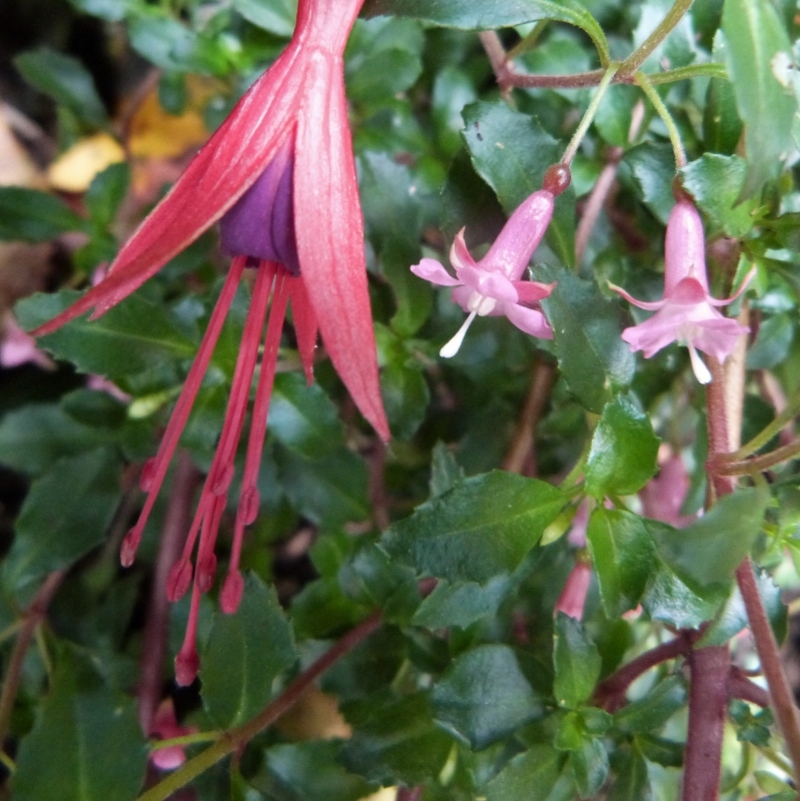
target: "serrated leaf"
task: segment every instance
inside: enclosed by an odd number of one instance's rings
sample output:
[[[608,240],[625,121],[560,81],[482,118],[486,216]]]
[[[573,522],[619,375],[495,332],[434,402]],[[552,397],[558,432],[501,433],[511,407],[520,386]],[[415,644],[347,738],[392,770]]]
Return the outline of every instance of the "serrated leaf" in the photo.
[[[276,374],[268,415],[268,430],[283,445],[308,459],[324,456],[343,444],[343,433],[336,407],[318,384],[307,385],[303,376],[296,372]]]
[[[419,507],[412,516],[394,524],[384,533],[381,544],[390,556],[416,568],[419,573],[453,581],[471,581],[482,583],[498,575],[512,572],[541,537],[545,528],[557,515],[567,500],[563,493],[546,483],[499,471],[464,480],[448,492]]]
[[[548,167],[559,161],[563,147],[540,127],[534,118],[511,109],[505,102],[476,102],[463,110],[465,129],[461,132],[476,171],[494,190],[506,214],[510,215],[530,194],[541,189],[544,174]],[[573,190],[569,189],[556,198],[554,214],[546,235],[547,242],[562,261],[569,266],[574,263],[574,240],[575,198]]]
[[[39,339],[39,344],[57,357],[70,361],[82,372],[89,374],[99,374],[115,380],[147,371],[176,359],[193,358],[197,345],[174,323],[164,306],[147,301],[141,294],[134,294],[99,318],[91,322],[84,318],[74,321],[55,332]],[[77,291],[64,290],[55,294],[37,294],[20,302],[15,309],[22,327],[31,329],[53,318],[81,296]]]
[[[661,728],[673,714],[685,705],[687,697],[685,682],[682,676],[673,675],[660,682],[643,697],[626,705],[614,715],[615,726],[625,732],[635,734],[640,734]]]
[[[91,75],[77,59],[44,47],[37,50],[24,53],[14,58],[14,63],[26,81],[59,103],[67,107],[80,119],[96,127],[102,127],[108,122],[105,108],[97,92]]]
[[[79,799],[83,801],[128,801],[136,797],[144,779],[147,760],[147,752],[134,705],[130,700],[124,700],[98,682],[90,689],[83,687],[78,674],[88,668],[78,664],[78,658],[65,648],[60,653],[51,689],[39,711],[33,729],[22,741],[16,763],[16,771],[12,779],[13,796],[20,801],[54,801]]]
[[[44,242],[55,238],[67,232],[84,230],[86,223],[55,196],[35,190],[19,187],[0,187],[0,240],[11,241]]]
[[[640,601],[651,573],[655,567],[654,546],[650,534],[642,520],[632,513],[599,507],[592,512],[587,531],[587,538],[600,589],[601,598],[607,617],[613,619],[634,608]]]
[[[769,499],[769,493],[767,489],[743,488],[720,499],[719,503],[701,518],[685,528],[668,531],[668,526],[651,529],[660,557],[693,589],[702,594],[708,590],[713,593],[730,582],[736,569],[747,554],[760,531],[764,515]]]
[[[792,126],[797,109],[797,102],[790,88],[781,82],[777,59],[782,55],[789,62],[792,58],[792,48],[786,30],[773,5],[767,0],[725,0],[722,21],[722,28],[726,41],[725,56],[740,115],[745,124],[748,173],[740,198],[746,198],[757,192],[766,180],[777,177],[783,160],[792,148]]]
[[[700,209],[708,216],[712,231],[721,231],[732,238],[742,238],[750,231],[754,224],[753,213],[756,207],[756,199],[752,198],[738,203],[747,172],[747,163],[739,157],[705,153],[698,159],[690,163],[680,171],[683,179],[683,186],[692,195]]]
[[[291,630],[278,601],[274,587],[268,587],[253,573],[246,578],[243,596],[237,612],[231,615],[217,612],[201,662],[202,697],[205,707],[215,724],[228,728],[244,723],[262,709],[271,699],[273,679],[294,663],[297,657]]]
[[[504,576],[499,576],[482,585],[474,582],[460,582],[452,584],[440,579],[432,592],[423,601],[414,615],[412,624],[434,630],[452,626],[463,628],[482,618],[495,616],[510,589],[509,579]]]
[[[586,409],[599,414],[615,393],[629,387],[635,371],[635,361],[629,347],[621,340],[622,319],[619,305],[603,297],[595,283],[581,279],[566,269],[541,266],[536,277],[547,282],[557,281],[557,285],[552,294],[541,303],[554,330],[554,341],[560,369],[572,393]]]
[[[650,211],[665,225],[675,202],[672,186],[676,168],[674,154],[671,147],[665,144],[643,143],[628,150],[623,158],[623,163],[629,167],[636,186],[643,201]]]
[[[513,650],[506,645],[483,645],[461,654],[434,688],[431,695],[436,721],[475,749],[481,749],[511,733],[541,714],[543,707],[520,668]]]
[[[581,623],[559,611],[555,617],[553,662],[555,671],[553,693],[558,704],[569,709],[578,707],[592,695],[600,673],[602,661],[596,646],[587,636]]]
[[[353,736],[343,747],[340,758],[345,766],[371,780],[385,785],[402,783],[409,786],[425,782],[442,771],[452,746],[452,740],[434,724],[430,702],[427,696],[421,692],[401,698],[375,700],[354,719],[346,707],[345,711],[355,727]]]
[[[486,786],[485,794],[487,801],[530,801],[533,787],[538,798],[546,798],[557,782],[562,771],[564,756],[550,745],[541,744],[534,746],[524,753],[514,757]]]
[[[610,494],[626,495],[636,493],[658,471],[656,460],[660,440],[655,436],[648,416],[627,398],[619,396],[605,406],[592,438],[586,469],[586,491],[599,500]]]
[[[426,0],[368,0],[364,9],[366,16],[389,15],[410,17],[438,25],[476,31],[491,30],[547,19],[564,22],[579,27],[589,35],[597,48],[602,60],[609,60],[608,44],[600,26],[583,5],[571,0],[562,0],[555,2],[548,0],[495,0],[489,4],[476,3],[472,0],[450,0],[446,2]]]
[[[3,565],[3,579],[6,586],[18,591],[50,572],[68,567],[103,541],[108,524],[119,500],[121,466],[115,453],[108,449],[99,449],[59,461],[32,484],[15,525],[16,537]]]

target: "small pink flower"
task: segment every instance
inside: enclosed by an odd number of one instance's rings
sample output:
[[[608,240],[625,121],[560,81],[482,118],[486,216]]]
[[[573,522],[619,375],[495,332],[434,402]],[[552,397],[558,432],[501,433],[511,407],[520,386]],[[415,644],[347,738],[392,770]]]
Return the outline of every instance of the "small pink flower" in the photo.
[[[665,286],[663,299],[655,302],[638,301],[618,286],[609,286],[638,308],[657,311],[655,315],[641,324],[625,329],[621,335],[633,351],[642,350],[645,358],[649,358],[672,342],[679,342],[687,346],[696,378],[703,385],[711,381],[711,374],[697,353],[698,349],[722,362],[731,354],[739,337],[750,330],[734,320],[723,316],[717,309],[732,302],[744,291],[753,273],[749,274],[737,292],[730,298],[717,300],[710,295],[705,260],[705,242],[702,221],[694,205],[687,199],[681,199],[673,209],[667,225],[665,255]]]
[[[36,348],[35,339],[20,328],[13,315],[7,313],[2,326],[2,335],[0,339],[0,367],[11,368],[20,366],[26,363],[32,363],[44,369],[54,369],[54,362],[45,354]]]
[[[687,525],[695,520],[694,515],[681,515],[680,511],[690,487],[690,479],[682,458],[678,454],[672,453],[661,463],[659,474],[654,478],[640,491],[639,496],[642,502],[642,511],[646,517],[668,523],[679,528]]]
[[[457,274],[454,279],[437,260],[426,258],[410,268],[414,274],[436,285],[454,287],[451,299],[470,314],[456,335],[439,351],[442,357],[449,358],[456,354],[468,329],[476,316],[493,316],[504,315],[516,326],[527,333],[540,338],[550,339],[553,335],[551,327],[537,304],[551,293],[555,285],[520,280],[532,256],[544,236],[553,214],[554,194],[544,189],[532,194],[515,210],[487,254],[477,263],[469,252],[464,239],[464,228],[457,234],[450,253],[450,260]]]
[[[179,725],[176,718],[173,701],[168,698],[159,705],[153,724],[152,736],[160,740],[169,740],[198,732],[198,727]],[[175,745],[153,750],[149,758],[155,767],[161,770],[174,770],[186,761],[186,757],[183,746]]]

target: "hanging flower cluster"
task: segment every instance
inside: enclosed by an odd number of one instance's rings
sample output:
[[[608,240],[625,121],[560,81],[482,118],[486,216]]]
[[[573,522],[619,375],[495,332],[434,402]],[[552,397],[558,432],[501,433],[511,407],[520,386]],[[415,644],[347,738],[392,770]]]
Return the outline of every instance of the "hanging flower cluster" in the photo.
[[[262,341],[263,349],[236,517],[232,553],[220,600],[223,611],[234,612],[244,590],[239,565],[244,529],[255,520],[259,507],[257,480],[280,341],[287,305],[291,305],[299,350],[307,378],[311,382],[316,335],[319,330],[331,360],[361,412],[384,440],[389,433],[379,388],[376,352],[366,275],[362,220],[344,90],[342,53],[363,0],[299,0],[295,33],[285,51],[242,99],[164,198],[127,242],[101,282],[59,316],[32,333],[43,336],[91,309],[95,318],[123,300],[216,221],[220,223],[223,250],[233,258],[227,278],[156,455],[142,470],[141,487],[148,494],[139,519],[123,541],[121,563],[130,566],[211,358],[238,285],[247,270],[255,271],[255,280],[221,435],[183,551],[168,580],[168,596],[175,601],[193,587],[185,641],[175,661],[178,684],[191,684],[197,673],[199,660],[195,645],[200,595],[210,589],[216,576],[215,542],[234,473],[234,459],[242,433]]]

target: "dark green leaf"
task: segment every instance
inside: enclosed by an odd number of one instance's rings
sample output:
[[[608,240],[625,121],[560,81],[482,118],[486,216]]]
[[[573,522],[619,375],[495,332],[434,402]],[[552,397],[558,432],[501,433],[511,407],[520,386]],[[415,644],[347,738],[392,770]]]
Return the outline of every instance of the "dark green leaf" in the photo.
[[[229,727],[239,725],[252,717],[265,706],[271,697],[273,680],[284,670],[294,663],[296,656],[291,630],[277,599],[274,587],[266,587],[257,576],[251,574],[247,578],[241,603],[236,613],[231,615],[217,612],[201,662],[202,698],[211,718],[218,726]]]
[[[460,481],[464,478],[464,472],[454,456],[443,442],[437,442],[432,452],[431,465],[431,472],[429,484],[431,498],[438,497],[454,487]]]
[[[781,168],[781,163],[793,146],[791,137],[792,125],[797,109],[797,103],[790,86],[791,78],[780,75],[779,61],[782,57],[789,64],[792,59],[792,48],[787,33],[772,3],[767,0],[725,0],[722,27],[726,41],[725,56],[740,115],[746,127],[746,147],[749,171],[740,197],[749,197],[758,191],[766,180],[777,177]]]
[[[556,516],[567,500],[560,491],[546,483],[499,471],[464,480],[448,492],[419,507],[412,516],[392,525],[384,534],[382,544],[390,556],[415,567],[420,574],[434,576],[452,581],[471,581],[482,583],[497,575],[512,572],[528,552],[540,539],[545,528]]]
[[[463,112],[465,127],[462,135],[469,151],[475,169],[494,190],[505,212],[510,215],[530,194],[541,189],[543,176],[548,167],[559,161],[563,147],[540,127],[534,118],[513,110],[505,103],[478,102],[465,108]],[[570,265],[574,262],[574,194],[571,189],[556,198],[554,214],[546,236],[547,242],[564,263]]]
[[[580,748],[573,750],[570,754],[570,762],[574,772],[580,798],[589,799],[596,795],[607,779],[609,770],[608,755],[602,740],[595,738],[586,738]]]
[[[534,746],[523,754],[519,754],[510,761],[497,776],[492,779],[486,787],[485,794],[487,801],[530,801],[533,787],[537,797],[546,798],[555,785],[561,773],[564,756],[551,746],[542,744]]]
[[[633,494],[642,488],[657,471],[656,457],[660,440],[655,436],[648,416],[627,398],[619,396],[606,405],[593,435],[586,468],[586,490],[600,501],[607,495],[622,495]]]
[[[672,186],[676,171],[674,154],[670,145],[662,144],[643,143],[629,150],[625,155],[623,161],[630,169],[636,186],[643,201],[648,208],[662,223],[666,224],[675,202]]]
[[[73,362],[80,371],[89,374],[99,374],[115,380],[147,371],[176,359],[192,358],[197,347],[176,325],[165,308],[146,299],[140,294],[134,294],[93,322],[82,318],[39,340],[41,346],[60,358]],[[30,329],[51,319],[80,297],[80,293],[68,289],[55,294],[38,294],[19,303],[16,308],[20,323],[25,329]]]
[[[335,526],[344,522],[363,520],[369,516],[369,507],[367,495],[367,472],[363,461],[350,451],[340,448],[324,457],[308,460],[288,450],[281,450],[277,457],[282,486],[296,510],[315,523],[325,522],[329,526]]]
[[[583,29],[592,39],[602,59],[607,60],[609,56],[608,45],[599,24],[583,6],[573,0],[561,0],[557,3],[550,0],[495,0],[490,4],[481,4],[466,0],[369,0],[365,5],[365,13],[370,16],[386,14],[411,17],[438,25],[469,30],[481,31],[514,26],[529,22],[547,19],[565,22]]]
[[[309,460],[322,457],[343,444],[342,428],[336,408],[319,384],[307,385],[303,376],[296,372],[277,374],[269,406],[268,423],[269,432],[282,444]]]
[[[624,754],[621,766],[616,771],[616,780],[607,801],[650,801],[653,796],[646,763],[638,749],[635,745]]]
[[[224,52],[215,42],[192,30],[174,19],[160,16],[155,12],[151,15],[137,15],[130,23],[128,30],[131,46],[149,61],[166,70],[181,72],[199,72],[205,74],[221,74],[225,72],[226,60]]]
[[[701,518],[686,528],[669,531],[666,527],[652,529],[654,540],[661,557],[689,586],[701,593],[707,590],[714,591],[731,580],[734,572],[750,549],[760,531],[769,496],[767,489],[744,488],[722,498],[714,508]]]
[[[430,400],[430,392],[420,364],[406,359],[402,361],[392,361],[381,370],[381,391],[388,419],[393,436],[401,440],[412,438],[424,421]]]
[[[554,330],[554,341],[560,369],[572,393],[584,407],[599,414],[615,393],[628,387],[635,372],[635,361],[628,345],[621,340],[622,319],[619,305],[604,298],[594,282],[584,281],[569,271],[548,266],[539,270],[539,279],[550,282],[558,281],[553,293],[541,303]]]
[[[79,673],[91,669],[78,663],[78,658],[65,648],[59,656],[51,690],[40,709],[33,730],[23,739],[17,759],[17,770],[13,777],[13,797],[22,801],[54,801],[79,799],[83,801],[128,801],[136,797],[144,779],[147,755],[134,704],[117,696],[97,681],[92,688],[83,687]]]
[[[795,321],[792,314],[778,314],[765,320],[759,325],[757,339],[747,352],[747,368],[755,370],[770,369],[782,363],[788,358],[795,334]]]
[[[111,22],[117,22],[123,19],[135,6],[137,0],[69,0],[70,4],[79,10],[91,15],[96,16]]]
[[[679,768],[683,766],[684,748],[685,744],[650,735],[642,735],[635,738],[635,742],[646,759],[662,766]]]
[[[6,586],[19,590],[53,571],[68,567],[102,541],[114,510],[119,500],[120,484],[120,464],[117,456],[109,449],[99,449],[60,461],[33,483],[15,525],[16,535],[12,548],[5,560],[3,573]]]
[[[102,127],[108,122],[105,108],[97,92],[91,75],[77,59],[52,50],[48,48],[41,49],[24,53],[14,58],[14,63],[28,83],[34,86],[60,104],[65,106],[80,119],[96,127]]]
[[[431,692],[436,720],[475,749],[481,749],[502,738],[539,716],[543,707],[520,668],[513,650],[506,645],[483,645],[461,654]]]
[[[233,0],[232,7],[246,19],[261,28],[277,35],[288,37],[293,33],[296,11],[296,0]]]
[[[708,216],[712,231],[721,231],[732,238],[743,238],[753,227],[753,213],[756,207],[756,199],[752,198],[737,204],[744,182],[747,169],[746,161],[736,156],[728,156],[706,153],[682,169],[683,186],[693,197],[702,211]]]
[[[553,658],[555,673],[553,692],[558,705],[569,708],[576,708],[591,697],[600,674],[601,658],[596,646],[587,636],[580,622],[560,612],[556,615],[554,634],[554,651]]]
[[[340,759],[347,768],[364,776],[370,780],[386,784],[402,783],[410,786],[427,781],[442,771],[453,744],[452,740],[434,724],[429,700],[426,695],[418,693],[399,699],[392,699],[370,704],[355,718],[345,709],[348,718],[355,726],[354,735],[344,746]]]
[[[607,616],[612,619],[635,607],[640,601],[648,580],[655,566],[653,555],[654,548],[651,536],[642,520],[632,513],[598,507],[592,514],[587,531],[588,542],[598,580],[602,602]]]
[[[443,580],[439,581],[431,594],[425,598],[413,618],[413,624],[434,630],[453,626],[464,628],[481,618],[494,617],[510,589],[508,577],[499,576],[482,585],[472,582],[459,582],[452,585]]]
[[[62,201],[47,193],[19,187],[0,187],[0,240],[13,241],[44,242],[55,238],[69,231],[76,231],[85,229],[85,221],[69,209]]]
[[[703,121],[703,135],[705,147],[710,151],[727,155],[733,154],[740,139],[743,127],[737,111],[734,87],[729,80],[714,78],[710,80],[706,96],[706,102]]]
[[[103,228],[110,226],[115,219],[120,206],[128,191],[130,180],[130,169],[126,163],[112,165],[96,176],[93,180],[84,198],[87,207],[91,215],[92,223]]]
[[[675,674],[660,682],[642,698],[628,704],[615,714],[614,719],[616,727],[628,733],[639,734],[652,731],[661,728],[673,714],[685,705],[687,697],[685,682],[681,676]]]

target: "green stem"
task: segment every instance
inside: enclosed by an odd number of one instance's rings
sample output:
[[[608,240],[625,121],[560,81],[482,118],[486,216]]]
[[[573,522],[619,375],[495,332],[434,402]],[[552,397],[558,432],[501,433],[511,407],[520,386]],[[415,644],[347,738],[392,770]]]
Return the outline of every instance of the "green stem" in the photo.
[[[506,61],[511,61],[533,48],[541,35],[550,22],[550,20],[538,20],[535,24],[531,31],[506,54]]]
[[[724,457],[734,462],[739,461],[760,449],[778,434],[794,417],[800,410],[800,391],[791,400],[785,409],[757,435],[736,451]]]
[[[647,76],[652,85],[661,85],[699,77],[707,77],[727,80],[729,76],[724,65],[713,63],[707,63],[677,68],[656,73],[648,73]],[[629,76],[621,76],[626,79]]]
[[[588,107],[562,157],[561,163],[568,166],[574,157],[581,142],[593,120],[604,94],[611,82],[619,66],[617,63],[612,63],[606,71]]]
[[[621,76],[633,75],[658,46],[676,26],[692,5],[693,0],[676,0],[673,6],[661,22],[640,47],[623,62],[620,68]]]
[[[636,83],[643,91],[665,124],[673,149],[677,169],[685,166],[687,161],[680,135],[674,120],[647,75],[639,71],[635,73],[634,78]]]
[[[185,763],[180,768],[140,796],[138,801],[165,801],[175,792],[225,757],[241,747],[287,712],[303,695],[320,675],[346,654],[360,644],[381,625],[380,613],[374,613],[340,639],[331,649],[308,668],[256,717],[239,727],[221,734],[219,739],[210,747]]]
[[[156,751],[175,746],[183,746],[209,742],[215,742],[223,736],[223,732],[215,730],[210,731],[198,732],[169,739],[159,740],[151,740],[149,744],[152,751]]]
[[[716,471],[721,475],[732,476],[743,475],[759,473],[793,457],[800,454],[800,439],[788,444],[763,455],[740,461],[726,461],[720,460]]]

